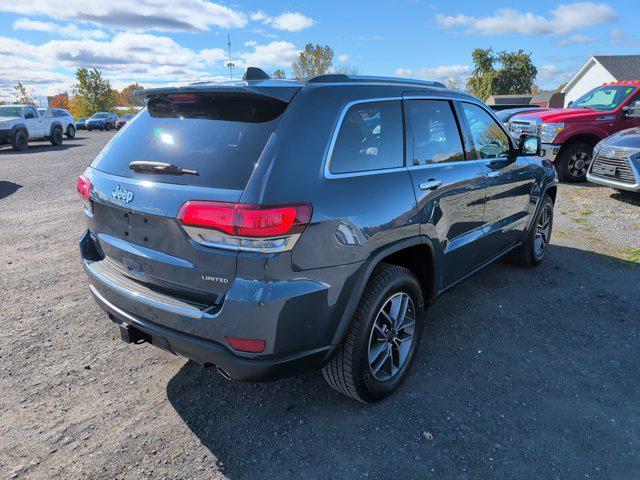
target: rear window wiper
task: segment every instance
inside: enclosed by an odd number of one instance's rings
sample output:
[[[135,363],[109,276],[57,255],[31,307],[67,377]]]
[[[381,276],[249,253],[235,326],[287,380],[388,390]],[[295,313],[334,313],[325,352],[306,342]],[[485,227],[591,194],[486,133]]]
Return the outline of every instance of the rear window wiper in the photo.
[[[176,165],[168,163],[151,161],[134,161],[129,164],[129,168],[135,172],[144,173],[155,174],[178,175],[193,175],[197,176],[200,174],[195,170],[184,169]]]

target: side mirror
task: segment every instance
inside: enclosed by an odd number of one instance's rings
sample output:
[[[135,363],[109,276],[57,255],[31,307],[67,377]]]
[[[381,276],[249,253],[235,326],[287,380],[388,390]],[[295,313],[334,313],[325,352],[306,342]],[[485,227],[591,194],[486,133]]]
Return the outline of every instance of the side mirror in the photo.
[[[31,119],[35,118],[34,114],[32,113],[26,113],[25,115],[25,119]]]
[[[536,136],[525,135],[521,137],[519,146],[520,151],[520,155],[525,156],[540,156],[542,147],[540,137]]]
[[[627,117],[628,118],[640,118],[640,100],[636,100],[636,101],[622,108],[623,116]]]

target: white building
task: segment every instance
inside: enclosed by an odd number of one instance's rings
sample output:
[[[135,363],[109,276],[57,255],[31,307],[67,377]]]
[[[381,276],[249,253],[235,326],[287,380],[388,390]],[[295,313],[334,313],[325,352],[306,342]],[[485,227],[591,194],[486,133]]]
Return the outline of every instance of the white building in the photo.
[[[590,58],[586,63],[568,83],[561,91],[565,96],[565,107],[570,102],[574,101],[584,94],[596,87],[605,83],[626,80],[640,80],[640,55],[618,55],[604,56],[598,55]]]

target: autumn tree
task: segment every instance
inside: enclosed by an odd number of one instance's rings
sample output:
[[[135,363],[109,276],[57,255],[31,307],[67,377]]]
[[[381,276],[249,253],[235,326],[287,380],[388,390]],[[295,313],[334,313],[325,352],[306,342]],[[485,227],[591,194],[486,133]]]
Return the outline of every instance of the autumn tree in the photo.
[[[69,97],[67,93],[62,93],[54,96],[49,105],[52,108],[61,108],[68,109],[69,107]]]
[[[359,70],[358,66],[352,65],[346,65],[344,66],[338,67],[333,70],[334,73],[347,75],[348,76],[355,76],[359,74]]]
[[[286,73],[283,69],[279,69],[279,68],[273,71],[272,78],[277,79],[286,79]]]
[[[14,88],[15,103],[20,104],[34,104],[34,103],[26,87],[22,83],[18,82],[13,88]]]
[[[74,95],[69,102],[68,109],[72,115],[75,119],[84,118],[91,116],[94,112],[90,111],[90,109],[88,105],[84,99],[76,95]]]
[[[115,106],[116,100],[109,81],[103,77],[101,72],[95,68],[90,70],[86,68],[77,68],[76,75],[77,82],[74,86],[74,96],[78,98],[79,105],[83,105],[88,116],[98,111],[109,111]]]
[[[322,46],[318,44],[314,45],[308,43],[298,57],[292,64],[294,76],[296,78],[304,78],[328,73],[331,69],[333,63],[334,51],[330,46],[326,45]]]
[[[490,49],[475,49],[472,53],[472,58],[475,66],[474,71],[467,83],[467,89],[474,95],[481,99],[485,100],[491,95],[520,94],[531,92],[537,71],[531,60],[531,54],[526,54],[522,49],[515,52],[502,51],[496,54]]]

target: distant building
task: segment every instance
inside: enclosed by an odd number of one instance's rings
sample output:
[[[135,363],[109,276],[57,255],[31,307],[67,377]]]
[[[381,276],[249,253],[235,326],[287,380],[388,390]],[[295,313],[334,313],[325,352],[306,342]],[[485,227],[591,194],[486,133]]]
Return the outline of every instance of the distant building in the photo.
[[[574,101],[592,89],[605,83],[626,80],[640,80],[640,55],[599,55],[591,57],[561,91],[565,96],[564,103],[566,107],[569,102]]]
[[[565,94],[555,91],[540,91],[533,96],[529,103],[531,105],[536,105],[545,108],[561,108],[564,106],[564,102]]]

